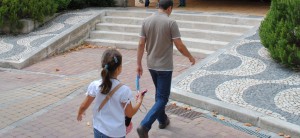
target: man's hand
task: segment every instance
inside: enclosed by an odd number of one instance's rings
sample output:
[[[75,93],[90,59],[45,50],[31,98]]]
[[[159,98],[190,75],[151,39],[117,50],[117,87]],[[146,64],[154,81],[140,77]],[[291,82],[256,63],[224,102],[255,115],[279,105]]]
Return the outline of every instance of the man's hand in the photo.
[[[146,40],[144,37],[140,37],[139,43],[137,51],[137,75],[141,77],[143,73],[142,62],[142,60],[144,52]]]
[[[193,65],[195,64],[195,60],[194,58],[190,53],[186,47],[183,43],[181,39],[182,38],[175,38],[177,39],[173,39],[173,41],[176,47],[180,53],[186,57],[188,57],[188,58],[192,64]]]
[[[192,56],[190,57],[189,58],[189,59],[191,63],[191,65],[194,65],[195,63],[196,62],[194,57]]]
[[[137,66],[137,74],[138,76],[142,76],[143,72],[143,70],[142,66]]]

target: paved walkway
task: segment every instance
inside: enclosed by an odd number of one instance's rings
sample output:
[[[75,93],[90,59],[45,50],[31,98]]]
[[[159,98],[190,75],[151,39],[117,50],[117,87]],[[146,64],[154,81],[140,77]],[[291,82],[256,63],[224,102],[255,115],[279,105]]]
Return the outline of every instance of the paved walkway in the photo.
[[[91,46],[84,46],[83,50],[75,49],[70,52],[47,59],[26,68],[19,70],[0,68],[0,104],[1,102],[0,119],[1,123],[0,137],[92,137],[91,111],[88,110],[87,115],[82,122],[77,122],[76,119],[77,110],[85,95],[84,94],[88,83],[100,77],[99,67],[101,54],[106,48],[87,48]],[[261,110],[267,113],[271,112],[273,116],[288,121],[293,121],[299,123],[298,107],[299,99],[295,90],[299,90],[299,74],[295,74],[280,68],[273,69],[276,65],[270,61],[265,51],[260,44],[257,36],[253,36],[243,41],[208,64],[204,66],[198,71],[193,70],[194,76],[188,76],[178,83],[178,88],[190,91],[194,93],[201,94],[214,99],[220,99],[227,102],[237,102],[237,104],[247,106],[252,105],[251,110]],[[158,130],[156,122],[150,133],[151,137],[223,137],[276,137],[276,134],[254,127],[249,127],[241,123],[221,115],[213,116],[213,113],[192,107],[192,110],[203,114],[192,120],[173,113],[168,113],[171,118],[171,125],[165,130]],[[83,10],[64,14],[55,19],[50,23],[34,32],[27,35],[13,36],[0,36],[0,60],[6,60],[19,61],[27,53],[31,51],[38,50],[42,43],[91,16],[97,11]],[[271,101],[272,105],[267,109],[262,108],[269,103],[267,100],[256,99],[261,96],[266,99],[267,95],[262,95],[257,92],[253,95],[247,95],[246,90],[235,96],[236,99],[229,98],[224,95],[224,91],[219,91],[215,93],[214,89],[218,86],[221,90],[225,90],[233,85],[240,84],[252,84],[237,88],[253,90],[253,86],[258,87],[272,95],[273,98],[278,100]],[[136,51],[132,50],[121,50],[124,58],[123,74],[119,77],[122,82],[134,88],[134,79],[136,59]],[[146,70],[141,82],[142,88],[147,88],[149,91],[145,99],[144,104],[148,110],[154,102],[154,90],[149,73]],[[173,76],[174,78],[182,74],[190,68],[188,60],[181,56],[175,56],[175,70]],[[137,137],[135,130],[145,113],[140,112],[133,118],[134,128],[133,132],[128,135],[128,137]],[[278,78],[289,78],[297,80],[292,82],[286,79],[278,80]],[[196,62],[201,63],[202,59],[198,57]],[[267,77],[267,79],[261,80],[258,76]],[[207,95],[203,94],[203,90],[208,91]],[[179,103],[176,104],[183,107],[187,106]],[[204,74],[207,79],[203,80]],[[188,85],[182,83],[186,81]],[[201,90],[197,88],[205,88]],[[193,69],[200,66],[195,66]],[[254,53],[248,51],[255,51]]]
[[[255,34],[232,44],[229,48],[213,55],[209,57],[209,61],[204,62],[206,63],[196,65],[193,69],[186,71],[189,73],[181,74],[185,77],[180,77],[173,86],[175,89],[179,89],[228,103],[237,105],[247,109],[253,110],[300,126],[300,73],[289,70],[281,66],[272,60],[266,48],[264,48],[260,42],[260,38],[256,32]]]
[[[68,53],[47,59],[31,66],[21,70],[1,69],[0,74],[1,94],[0,92],[1,110],[1,124],[0,137],[65,137],[92,137],[92,129],[91,125],[92,114],[90,110],[87,111],[87,115],[82,122],[77,122],[76,119],[77,110],[84,97],[86,87],[90,81],[98,79],[99,75],[99,61],[101,54],[106,48],[87,48],[78,51],[74,50]],[[193,109],[193,111],[197,111],[204,114],[193,120],[182,117],[179,115],[168,113],[171,118],[171,125],[165,130],[160,130],[156,127],[157,123],[154,124],[150,134],[151,137],[175,137],[179,138],[184,137],[240,137],[247,138],[254,137],[244,132],[255,132],[258,131],[267,136],[275,134],[252,127],[247,127],[243,124],[220,115],[217,117],[212,117],[212,113],[198,109]],[[129,85],[132,89],[135,86],[134,81],[135,68],[136,60],[136,50],[121,50],[124,58],[123,65],[123,72],[119,79],[124,83]],[[149,73],[146,70],[144,75],[141,79],[141,85],[142,89],[147,88],[149,91],[145,98],[144,104],[148,110],[154,101],[154,90]],[[175,56],[175,66],[174,77],[183,72],[190,67],[188,60],[180,56]],[[146,114],[139,111],[133,120],[134,130],[127,137],[137,137],[135,130],[140,121]],[[247,128],[248,131],[240,131],[227,124],[232,124],[241,128]],[[218,118],[221,118],[227,125],[222,124]],[[202,61],[198,57],[197,62]]]

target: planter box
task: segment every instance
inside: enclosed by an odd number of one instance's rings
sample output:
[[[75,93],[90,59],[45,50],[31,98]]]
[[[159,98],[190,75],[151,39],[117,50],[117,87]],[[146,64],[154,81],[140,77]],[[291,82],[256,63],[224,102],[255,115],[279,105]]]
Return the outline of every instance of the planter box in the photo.
[[[36,22],[32,21],[34,20],[28,19],[21,19],[20,21],[23,27],[19,29],[16,30],[16,33],[19,34],[24,34],[32,32],[33,30],[39,27],[50,20],[58,16],[59,15],[61,14],[59,13],[54,14],[53,16],[47,17],[45,19],[42,23]],[[0,27],[0,33],[4,33],[5,34],[9,33],[11,29],[10,28],[8,24],[9,23],[4,23],[4,25],[1,29]]]

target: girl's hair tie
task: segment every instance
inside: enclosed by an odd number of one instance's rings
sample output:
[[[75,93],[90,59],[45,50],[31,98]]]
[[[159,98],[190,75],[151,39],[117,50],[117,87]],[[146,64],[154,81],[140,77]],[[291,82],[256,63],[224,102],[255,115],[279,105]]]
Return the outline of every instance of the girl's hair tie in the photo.
[[[107,72],[108,70],[108,64],[105,64],[104,68]]]
[[[115,63],[118,63],[118,60],[116,56],[112,57],[114,58]]]

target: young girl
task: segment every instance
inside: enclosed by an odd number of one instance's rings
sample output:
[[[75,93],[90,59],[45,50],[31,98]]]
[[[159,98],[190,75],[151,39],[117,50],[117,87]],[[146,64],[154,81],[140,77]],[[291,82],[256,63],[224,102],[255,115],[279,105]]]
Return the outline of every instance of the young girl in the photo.
[[[144,97],[140,92],[137,96],[137,104],[134,106],[130,103],[133,98],[131,91],[129,87],[125,85],[118,85],[121,83],[117,78],[120,74],[122,70],[122,56],[118,50],[114,49],[107,49],[102,56],[102,69],[101,75],[102,79],[91,82],[87,90],[87,95],[85,99],[81,105],[78,112],[77,120],[81,121],[83,115],[86,110],[95,99],[95,102],[93,110],[93,116],[94,138],[104,137],[102,138],[111,137],[126,137],[125,117],[130,119],[138,110],[142,103]],[[109,98],[107,102],[100,109],[102,103],[105,98]],[[117,90],[110,96],[106,96],[115,89],[115,86]],[[120,86],[119,89],[117,86]]]

